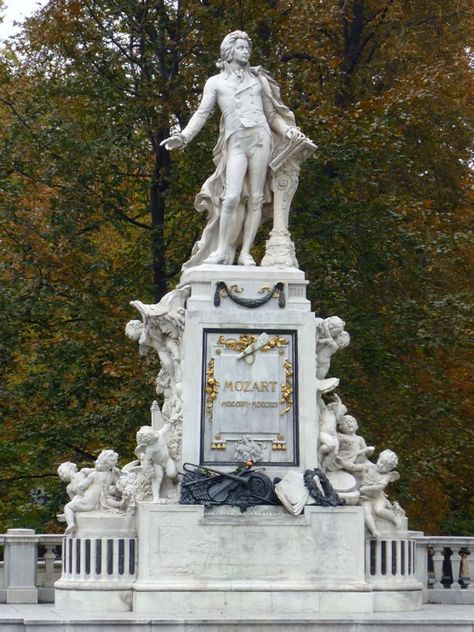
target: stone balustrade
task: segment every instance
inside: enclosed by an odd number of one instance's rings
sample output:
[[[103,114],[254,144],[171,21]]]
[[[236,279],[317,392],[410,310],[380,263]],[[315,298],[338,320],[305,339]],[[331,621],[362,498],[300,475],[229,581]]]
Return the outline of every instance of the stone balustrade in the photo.
[[[93,581],[117,582],[124,580],[129,582],[134,580],[136,576],[136,539],[120,537],[86,538],[70,538],[64,537],[63,542],[63,580],[80,581],[95,580]]]
[[[62,536],[51,534],[37,534],[31,529],[9,529],[6,534],[0,535],[0,546],[3,550],[3,560],[0,564],[0,602],[7,603],[33,603],[54,602],[54,582],[61,576],[61,554]]]
[[[386,579],[393,579],[397,581],[416,577],[416,558],[415,554],[416,544],[414,540],[410,537],[404,538],[382,537],[379,539],[370,539],[366,544],[366,570],[367,578],[371,583]]]
[[[3,550],[3,560],[0,564],[0,603],[21,603],[54,602],[54,584],[61,576],[61,572],[71,579],[90,574],[97,579],[130,578],[135,575],[135,541],[121,538],[107,538],[99,547],[96,541],[65,538],[61,535],[37,534],[32,529],[10,529],[0,536],[0,546]],[[474,548],[474,537],[428,536],[411,531],[408,539],[368,539],[366,549],[366,566],[367,580],[372,584],[389,581],[408,582],[412,579],[418,579],[424,585],[424,601],[429,603],[474,604],[474,582],[471,578],[470,562]],[[71,555],[62,556],[61,551],[64,545]]]
[[[464,604],[474,604],[474,583],[471,579],[470,561],[474,548],[474,537],[432,536],[425,536],[416,533],[417,553],[417,578],[425,585],[424,600],[429,603]]]

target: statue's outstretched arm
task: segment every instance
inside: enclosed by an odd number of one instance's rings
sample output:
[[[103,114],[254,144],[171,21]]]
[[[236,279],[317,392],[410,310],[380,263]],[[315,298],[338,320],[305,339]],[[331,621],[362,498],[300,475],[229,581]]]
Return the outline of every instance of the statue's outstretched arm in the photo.
[[[213,78],[210,78],[205,85],[201,102],[198,108],[189,121],[188,124],[181,133],[176,133],[161,142],[160,145],[165,145],[166,149],[171,150],[177,148],[181,148],[192,140],[202,128],[209,117],[216,103],[216,90]]]

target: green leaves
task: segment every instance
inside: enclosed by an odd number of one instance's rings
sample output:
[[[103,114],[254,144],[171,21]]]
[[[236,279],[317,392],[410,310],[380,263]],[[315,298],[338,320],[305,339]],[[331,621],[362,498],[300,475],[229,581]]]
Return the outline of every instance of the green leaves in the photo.
[[[335,358],[331,374],[341,377],[341,396],[360,421],[361,433],[378,448],[393,447],[403,463],[397,491],[415,526],[433,532],[450,528],[445,516],[455,507],[457,524],[467,519],[472,495],[471,459],[473,439],[467,423],[470,375],[467,338],[471,309],[470,201],[472,141],[472,98],[465,0],[446,3],[377,1],[365,3],[362,15],[354,15],[363,3],[346,1],[343,16],[338,3],[270,1],[229,3],[100,1],[86,4],[70,0],[50,3],[27,22],[21,37],[1,50],[0,67],[0,310],[0,389],[3,439],[0,449],[1,524],[55,529],[52,519],[61,498],[54,470],[63,459],[87,463],[101,448],[115,446],[123,459],[132,458],[135,429],[147,422],[158,364],[138,359],[136,346],[123,336],[124,323],[134,316],[128,304],[132,298],[148,302],[175,283],[205,220],[193,210],[193,197],[213,168],[211,151],[217,135],[217,114],[184,153],[160,154],[157,143],[178,120],[184,125],[196,107],[205,78],[212,73],[224,32],[242,27],[250,32],[254,48],[252,63],[264,65],[278,80],[285,101],[295,112],[298,124],[318,145],[318,154],[304,165],[290,220],[299,262],[310,281],[308,292],[317,316],[340,315],[353,339],[349,348]],[[262,251],[269,227],[261,229],[256,250]]]

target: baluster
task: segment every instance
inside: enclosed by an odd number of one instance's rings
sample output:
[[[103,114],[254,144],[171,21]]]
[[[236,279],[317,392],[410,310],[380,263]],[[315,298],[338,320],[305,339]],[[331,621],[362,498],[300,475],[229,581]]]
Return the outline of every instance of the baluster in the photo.
[[[91,562],[90,560],[91,568],[91,578],[93,579],[97,579],[98,577],[96,566],[96,557],[97,549],[96,540],[95,538],[91,538]]]
[[[70,538],[69,543],[70,561],[71,578],[75,579],[76,577],[76,557],[77,551],[76,538]]]
[[[104,581],[108,579],[107,572],[107,550],[108,552],[107,538],[103,537],[105,538],[101,538],[102,545],[101,556],[101,577]]]
[[[461,573],[464,585],[467,586],[466,590],[474,591],[474,583],[471,579],[470,564],[470,552],[469,547],[465,547],[463,553],[461,553],[462,560],[461,565]]]
[[[370,577],[371,561],[371,540],[367,538],[365,540],[365,573],[366,577]]]
[[[85,544],[86,538],[81,538],[80,541],[80,563],[81,561],[80,568],[79,579],[83,581],[86,577],[85,568],[86,570],[86,553]]]
[[[451,585],[451,590],[461,590],[461,586],[459,582],[460,576],[461,555],[460,555],[457,544],[453,544],[452,547],[451,561],[452,577],[453,581]]]
[[[403,575],[405,578],[408,574],[408,550],[407,541],[405,540],[401,540],[400,543],[400,549],[401,567],[401,571],[403,571]]]
[[[68,570],[67,563],[67,540],[64,536],[62,539],[62,575],[64,578],[67,574],[67,568]]]
[[[386,576],[391,578],[392,574],[392,547],[391,545],[392,543],[390,539],[387,539],[386,550]]]
[[[115,581],[118,577],[118,559],[119,555],[118,548],[119,538],[114,537],[112,541],[112,577]]]
[[[44,544],[45,549],[44,560],[45,568],[45,572],[44,587],[49,588],[53,587],[54,581],[54,564],[56,557],[53,551],[55,544]]]
[[[444,550],[442,545],[436,545],[438,544],[432,546],[433,550],[433,554],[432,558],[434,567],[434,581],[432,587],[434,589],[440,589],[444,588],[443,583],[442,585],[441,580],[443,573],[443,563],[444,559],[443,552]]]

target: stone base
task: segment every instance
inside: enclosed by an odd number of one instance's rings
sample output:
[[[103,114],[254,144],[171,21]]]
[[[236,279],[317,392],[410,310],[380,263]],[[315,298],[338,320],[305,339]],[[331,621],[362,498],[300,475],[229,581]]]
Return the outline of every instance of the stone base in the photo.
[[[267,619],[313,619],[319,615],[409,611],[421,609],[421,584],[414,578],[410,564],[404,565],[407,573],[402,575],[398,566],[388,566],[395,574],[367,574],[366,568],[381,567],[380,542],[366,542],[362,507],[332,507],[306,506],[303,515],[292,516],[279,506],[255,506],[242,513],[237,507],[139,503],[136,518],[137,542],[134,537],[134,519],[101,513],[80,518],[75,536],[64,540],[65,564],[62,577],[56,584],[56,606],[60,611],[102,613],[132,611],[138,615],[152,614],[164,620],[184,619],[198,623],[213,619],[262,622]],[[395,534],[383,532],[387,542]],[[404,544],[405,556],[408,560],[409,548]],[[398,537],[409,535],[404,530]],[[400,540],[395,544],[401,552]],[[101,520],[103,533],[99,536]]]
[[[423,603],[441,604],[464,605],[471,605],[473,608],[473,620],[474,618],[474,591],[466,589],[425,589],[423,592]]]
[[[138,576],[133,588],[133,612],[155,612],[164,617],[188,616],[197,620],[212,617],[258,619],[273,616],[309,616],[321,612],[373,612],[372,588],[365,580],[364,557],[364,526],[362,509],[357,507],[326,508],[309,506],[301,517],[290,516],[282,507],[258,506],[241,513],[237,508],[225,506],[205,510],[203,506],[177,506],[140,503],[138,513]]]
[[[80,588],[75,589],[70,585],[66,586],[62,589],[56,584],[55,597],[55,607],[59,610],[63,611],[86,612],[129,612],[132,608],[132,589],[113,590],[100,586],[96,590]]]
[[[298,269],[298,262],[295,253],[295,246],[291,239],[290,232],[286,229],[274,229],[270,232],[270,236],[266,243],[266,250],[260,266],[294,268]]]
[[[123,612],[130,611],[132,607],[132,588],[136,575],[136,544],[135,517],[127,514],[120,514],[110,511],[95,511],[76,515],[77,528],[73,535],[63,539],[63,570],[61,578],[55,583],[55,600],[57,608],[68,611],[102,612],[106,611]]]
[[[268,590],[252,591],[243,589],[228,591],[207,590],[199,591],[152,591],[134,592],[133,611],[138,613],[155,612],[170,618],[182,617],[194,620],[206,620],[210,618],[239,618],[243,621],[254,620],[263,620],[269,617],[293,618],[309,618],[318,613],[370,613],[373,609],[371,592],[335,592],[308,590],[296,591],[272,590],[270,585]]]
[[[375,591],[372,593],[373,597],[373,612],[397,612],[416,611],[422,609],[422,590],[418,587],[413,590],[399,590]]]
[[[85,609],[79,612],[63,611],[51,604],[30,605],[0,605],[0,631],[5,632],[184,632],[266,632],[356,632],[430,632],[473,632],[474,615],[472,606],[427,605],[423,612],[405,612],[361,614],[322,614],[309,618],[299,616],[275,617],[267,616],[251,621],[242,621],[238,619],[209,618],[199,621],[193,621],[182,616],[166,619],[157,614],[145,614],[105,612],[100,614],[88,613]]]
[[[6,591],[6,602],[11,604],[38,603],[38,589],[34,588],[8,588]]]

